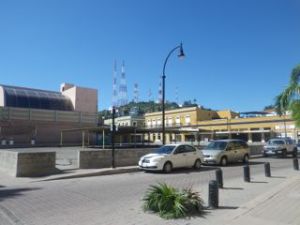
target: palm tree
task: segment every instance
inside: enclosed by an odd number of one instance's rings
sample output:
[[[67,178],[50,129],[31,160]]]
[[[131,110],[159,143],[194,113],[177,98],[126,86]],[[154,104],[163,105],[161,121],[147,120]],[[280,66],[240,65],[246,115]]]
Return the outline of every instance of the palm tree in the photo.
[[[275,108],[278,115],[286,117],[286,111],[289,110],[292,112],[292,117],[296,122],[296,126],[300,127],[300,65],[299,63],[292,71],[289,84],[275,99]],[[284,118],[284,122],[285,124],[285,120]],[[286,136],[286,132],[285,130],[285,134]],[[285,128],[286,130],[286,125]]]

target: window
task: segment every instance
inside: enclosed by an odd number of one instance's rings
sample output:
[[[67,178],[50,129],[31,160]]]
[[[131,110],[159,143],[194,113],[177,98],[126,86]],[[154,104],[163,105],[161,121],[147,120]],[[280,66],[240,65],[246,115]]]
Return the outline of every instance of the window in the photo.
[[[189,115],[188,115],[186,116],[185,117],[185,124],[188,125],[191,123],[191,120]]]
[[[185,153],[185,149],[184,146],[178,146],[176,150],[175,149],[175,154],[178,154]]]
[[[193,147],[188,145],[183,146],[185,147],[185,152],[194,152],[197,150]]]
[[[176,125],[180,125],[180,117],[178,115],[176,118]]]

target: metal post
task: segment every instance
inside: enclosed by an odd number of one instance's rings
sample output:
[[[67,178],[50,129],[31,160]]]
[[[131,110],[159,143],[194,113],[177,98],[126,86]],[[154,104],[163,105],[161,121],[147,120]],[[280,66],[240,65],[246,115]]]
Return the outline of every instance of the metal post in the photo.
[[[299,159],[295,158],[293,160],[293,166],[294,170],[299,170],[299,165],[298,160]]]
[[[215,172],[216,176],[216,180],[218,184],[219,189],[220,188],[223,188],[223,174],[221,169],[217,169]]]
[[[112,163],[111,161],[112,168],[115,168],[115,127],[116,129],[115,124],[115,116],[116,110],[114,106],[112,109],[112,133],[111,137],[112,151]]]
[[[271,173],[270,164],[269,162],[265,162],[264,164],[265,176],[267,177],[271,177]]]
[[[165,74],[165,70],[167,62],[172,53],[177,49],[181,49],[180,50],[178,57],[182,58],[183,57],[185,56],[183,51],[182,42],[181,44],[172,49],[167,56],[164,62],[162,78],[162,135],[163,145],[165,145],[165,78],[166,78]]]
[[[243,167],[244,171],[244,181],[246,182],[250,182],[251,178],[250,180],[250,169],[248,165],[246,165]]]
[[[217,181],[213,180],[212,179],[209,183],[209,190],[208,194],[209,194],[208,198],[208,202],[209,208],[218,208],[219,204],[219,192],[218,185]]]
[[[134,129],[134,148],[136,148],[136,126]]]
[[[102,149],[106,148],[105,147],[105,131],[103,127],[102,136],[102,143],[103,141],[102,145]]]
[[[86,147],[85,146],[85,131],[83,131],[82,134],[82,148]]]
[[[62,147],[63,143],[63,132],[61,131],[60,144]]]

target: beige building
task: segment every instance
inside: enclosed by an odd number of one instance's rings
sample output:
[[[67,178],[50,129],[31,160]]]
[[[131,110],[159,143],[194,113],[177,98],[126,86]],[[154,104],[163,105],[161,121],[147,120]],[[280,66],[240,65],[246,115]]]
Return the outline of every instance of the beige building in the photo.
[[[229,110],[213,111],[201,109],[197,107],[191,107],[166,111],[165,117],[166,135],[166,142],[206,142],[212,139],[235,138],[243,139],[249,142],[264,142],[272,137],[280,136],[282,137],[287,136],[292,138],[298,140],[298,130],[289,116],[285,118],[270,114],[258,117],[246,118],[240,118],[238,113]],[[157,132],[153,132],[153,128],[157,128],[157,131],[159,131],[162,126],[162,112],[146,113],[145,116],[145,120],[146,128],[152,131],[150,135],[145,137],[149,140],[155,142],[163,140],[161,132]]]
[[[93,89],[79,87],[69,84],[63,84],[60,92],[49,91],[29,88],[4,85],[0,85],[0,133],[1,145],[5,146],[9,144],[14,145],[21,145],[21,146],[34,144],[37,145],[59,145],[61,138],[61,130],[96,126],[98,122],[97,113],[97,90]],[[64,143],[69,144],[77,144],[81,143],[81,132],[75,132],[64,135]],[[93,137],[90,138],[92,142]]]

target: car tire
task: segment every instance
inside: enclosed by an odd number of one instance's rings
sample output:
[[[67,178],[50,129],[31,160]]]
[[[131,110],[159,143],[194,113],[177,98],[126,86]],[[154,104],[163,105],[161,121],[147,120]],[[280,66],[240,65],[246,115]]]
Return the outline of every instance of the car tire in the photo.
[[[267,157],[269,156],[265,153],[263,153],[263,157]]]
[[[288,150],[284,149],[282,151],[282,158],[286,158],[287,156],[287,151]]]
[[[197,159],[194,164],[194,169],[199,170],[201,167],[201,160],[199,159]]]
[[[243,163],[248,164],[249,162],[249,155],[247,154],[245,154],[243,158]]]
[[[163,172],[168,173],[170,173],[172,171],[173,167],[171,162],[166,162],[163,167]]]
[[[220,161],[220,165],[223,166],[227,166],[228,162],[227,157],[223,156]]]
[[[296,147],[293,151],[292,156],[295,158],[297,158],[297,149]]]

